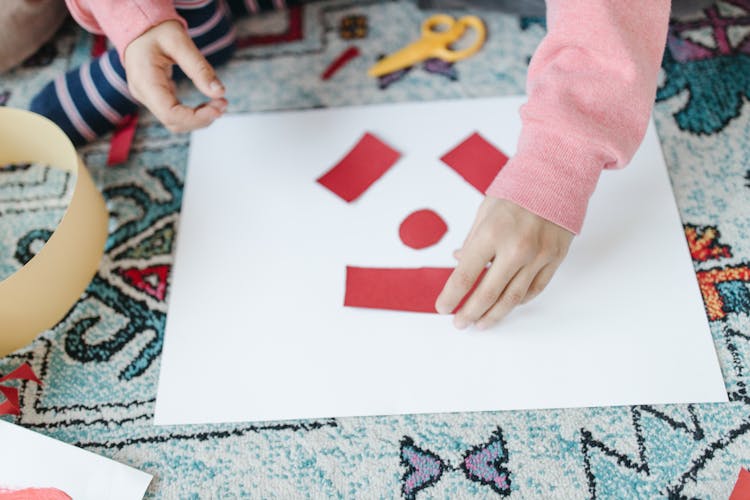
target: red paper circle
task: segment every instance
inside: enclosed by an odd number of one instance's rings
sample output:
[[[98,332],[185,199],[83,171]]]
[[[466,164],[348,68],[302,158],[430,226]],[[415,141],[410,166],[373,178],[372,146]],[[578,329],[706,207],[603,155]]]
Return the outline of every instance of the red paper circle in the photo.
[[[401,224],[399,230],[399,234],[400,238],[405,245],[415,249],[421,249],[437,244],[447,231],[447,225],[443,219],[434,211],[427,209],[418,210],[407,216]]]

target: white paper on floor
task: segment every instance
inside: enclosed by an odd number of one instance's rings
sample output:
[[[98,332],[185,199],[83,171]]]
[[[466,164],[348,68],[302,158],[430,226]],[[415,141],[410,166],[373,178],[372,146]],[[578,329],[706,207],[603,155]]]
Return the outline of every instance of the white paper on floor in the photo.
[[[157,425],[391,414],[728,401],[704,309],[655,129],[652,123],[640,149],[627,169],[604,172],[590,205],[584,228],[549,287],[538,299],[520,308],[492,331],[455,331],[448,316],[343,307],[346,266],[385,267],[455,266],[451,253],[462,244],[483,196],[438,159],[476,130],[507,154],[513,153],[520,128],[518,109],[524,98],[514,97],[228,116],[193,134],[177,242],[155,416]],[[315,182],[352,147],[364,132],[371,132],[402,153],[402,158],[355,202],[349,205]],[[409,249],[400,242],[397,231],[403,218],[420,207],[433,209],[447,221],[448,233],[438,245],[422,250]]]
[[[19,426],[0,420],[0,489],[53,488],[60,490],[76,500],[141,500],[145,494],[152,477],[151,475],[109,459],[31,431]]]

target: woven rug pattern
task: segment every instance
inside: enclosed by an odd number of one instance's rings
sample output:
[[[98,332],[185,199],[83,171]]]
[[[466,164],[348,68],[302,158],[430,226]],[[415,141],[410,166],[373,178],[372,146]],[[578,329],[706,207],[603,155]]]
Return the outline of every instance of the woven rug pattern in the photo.
[[[731,402],[719,405],[681,405],[329,419],[312,421],[161,427],[152,424],[173,256],[189,137],[171,135],[143,111],[129,162],[107,168],[108,137],[81,150],[110,210],[110,230],[102,265],[86,292],[65,319],[26,348],[0,360],[0,374],[28,361],[44,384],[21,383],[21,416],[3,418],[155,474],[148,498],[233,498],[237,497],[314,498],[592,498],[727,498],[742,466],[750,467],[750,399],[747,388],[750,365],[750,50],[750,1],[730,0],[672,22],[655,109],[655,118]],[[528,59],[545,33],[544,20],[483,11],[490,37],[479,55],[456,64],[427,64],[380,82],[367,78],[366,70],[380,55],[413,40],[425,15],[411,2],[328,0],[237,22],[242,48],[220,74],[227,87],[230,113],[515,94],[523,92]],[[0,172],[0,272],[14,269],[22,256],[34,253],[59,218],[69,186],[64,177],[43,174],[35,181],[18,182],[19,171]],[[71,23],[23,67],[0,78],[0,104],[24,108],[47,80],[89,58],[92,38]],[[326,82],[319,77],[324,68],[351,44],[363,53]],[[222,378],[221,366],[195,366],[218,384],[233,383]],[[200,98],[188,85],[180,85],[180,95],[192,103]],[[655,301],[669,295],[670,289],[644,289]],[[195,404],[210,404],[210,395],[195,394]],[[40,195],[39,183],[54,186]]]

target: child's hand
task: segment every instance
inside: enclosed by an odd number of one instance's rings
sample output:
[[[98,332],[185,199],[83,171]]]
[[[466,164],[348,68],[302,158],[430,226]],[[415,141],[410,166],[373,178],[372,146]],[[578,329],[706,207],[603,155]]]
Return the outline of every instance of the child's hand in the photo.
[[[172,132],[184,132],[207,126],[224,113],[228,102],[223,98],[225,90],[223,85],[218,79],[213,68],[202,55],[181,24],[176,21],[167,21],[150,29],[134,40],[126,47],[124,55],[128,85],[133,96],[145,106]],[[175,85],[172,79],[172,67],[175,63],[190,78],[197,88],[211,100],[192,109],[180,103],[175,94]]]
[[[497,323],[516,306],[534,298],[546,287],[566,254],[574,235],[567,230],[538,216],[511,202],[487,196],[479,209],[473,226],[462,247],[455,255],[459,262],[436,302],[436,310],[443,315],[452,312],[471,289],[487,263],[492,263],[482,280],[455,316],[454,325],[461,330],[474,323],[479,329],[485,329]]]

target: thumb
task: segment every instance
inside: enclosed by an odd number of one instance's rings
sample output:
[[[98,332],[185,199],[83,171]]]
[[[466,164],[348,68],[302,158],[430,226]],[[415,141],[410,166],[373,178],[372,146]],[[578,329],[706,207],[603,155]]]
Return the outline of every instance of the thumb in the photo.
[[[216,75],[215,70],[198,49],[195,44],[185,32],[184,34],[184,40],[174,46],[171,56],[175,62],[201,92],[209,98],[217,99],[223,97],[226,89]]]

